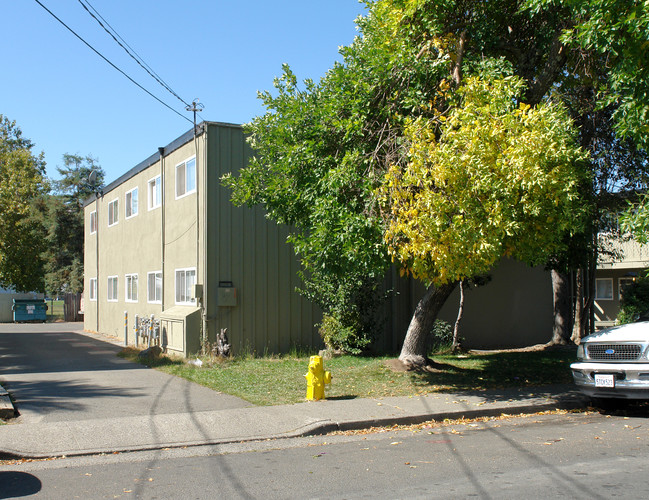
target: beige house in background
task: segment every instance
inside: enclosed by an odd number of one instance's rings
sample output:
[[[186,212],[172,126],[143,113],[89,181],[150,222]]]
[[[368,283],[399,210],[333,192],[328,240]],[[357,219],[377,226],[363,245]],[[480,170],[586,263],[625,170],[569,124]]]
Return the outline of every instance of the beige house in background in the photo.
[[[600,234],[600,244],[605,251],[600,254],[596,275],[596,289],[594,305],[595,323],[596,329],[614,325],[620,309],[620,303],[624,288],[634,281],[638,276],[644,276],[649,265],[649,245],[642,245],[633,240],[623,241],[616,237]]]
[[[221,328],[226,328],[234,352],[286,352],[294,345],[321,345],[315,325],[320,317],[318,309],[297,293],[299,264],[291,248],[286,242],[287,230],[265,218],[262,210],[232,206],[229,191],[221,186],[220,179],[225,173],[237,171],[246,164],[251,153],[240,125],[204,122],[198,126],[196,135],[192,129],[129,171],[85,204],[84,329],[123,338],[125,329],[124,312],[128,313],[128,333],[132,344],[134,315],[162,318],[163,339],[169,350],[187,355],[199,351],[201,326],[212,341]]]

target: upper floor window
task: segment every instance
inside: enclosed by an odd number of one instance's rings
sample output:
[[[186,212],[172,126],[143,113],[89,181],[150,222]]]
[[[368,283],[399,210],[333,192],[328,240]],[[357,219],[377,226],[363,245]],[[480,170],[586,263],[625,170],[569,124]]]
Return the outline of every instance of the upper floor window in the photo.
[[[94,211],[90,213],[90,234],[92,234],[96,233],[97,229],[97,213],[98,212]]]
[[[176,199],[196,191],[196,159],[194,157],[176,166]]]
[[[161,176],[159,175],[154,178],[148,181],[148,209],[151,210],[156,208],[161,205]]]
[[[125,202],[125,215],[126,219],[138,215],[138,188],[136,187],[126,193]]]
[[[108,226],[111,226],[117,224],[119,219],[119,200],[115,199],[108,204]]]

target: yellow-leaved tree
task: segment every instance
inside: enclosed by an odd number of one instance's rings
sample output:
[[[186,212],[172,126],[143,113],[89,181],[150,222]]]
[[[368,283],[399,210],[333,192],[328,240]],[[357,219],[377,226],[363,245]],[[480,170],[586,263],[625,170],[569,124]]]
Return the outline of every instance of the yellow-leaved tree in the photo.
[[[410,366],[426,363],[426,336],[433,326],[427,323],[437,315],[429,312],[438,303],[440,308],[458,281],[489,272],[505,256],[534,265],[546,263],[551,255],[560,253],[570,235],[582,228],[588,211],[578,193],[588,179],[584,167],[586,156],[576,143],[571,121],[561,105],[545,101],[533,107],[520,102],[525,83],[517,76],[467,77],[458,91],[460,102],[445,114],[439,114],[431,119],[419,118],[411,121],[405,131],[410,153],[405,168],[390,167],[379,191],[386,221],[385,238],[389,252],[403,270],[428,284],[430,288],[413,316],[399,358]]]

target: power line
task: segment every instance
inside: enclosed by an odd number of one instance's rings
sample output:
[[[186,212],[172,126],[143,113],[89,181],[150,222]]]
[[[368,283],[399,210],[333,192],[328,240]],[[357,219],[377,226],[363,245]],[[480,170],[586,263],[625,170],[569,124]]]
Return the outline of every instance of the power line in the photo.
[[[184,100],[165,82],[157,74],[128,44],[116,31],[87,0],[85,3],[81,0],[77,0],[85,10],[123,50],[155,80],[164,88],[185,105],[186,107],[191,105]],[[95,13],[91,12],[88,7]]]
[[[192,120],[191,120],[170,106],[146,89],[113,63],[86,41],[66,24],[38,0],[34,0],[38,4],[54,18],[101,58],[130,81],[153,98],[160,103],[184,119],[193,124]]]

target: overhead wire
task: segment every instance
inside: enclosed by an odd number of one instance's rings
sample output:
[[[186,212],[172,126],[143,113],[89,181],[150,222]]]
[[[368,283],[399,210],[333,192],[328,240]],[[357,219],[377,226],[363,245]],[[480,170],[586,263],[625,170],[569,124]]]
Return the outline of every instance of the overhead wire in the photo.
[[[186,106],[192,106],[180,97],[142,58],[128,44],[88,1],[77,0],[85,10],[120,47],[158,83]],[[95,13],[93,14],[90,9]]]
[[[114,64],[78,34],[44,5],[40,0],[33,0],[39,5],[55,19],[89,48],[94,52],[112,67],[119,72],[136,86],[167,108],[189,122],[193,124],[193,121],[188,118],[181,113],[170,106],[152,93],[137,82],[125,72]]]

